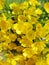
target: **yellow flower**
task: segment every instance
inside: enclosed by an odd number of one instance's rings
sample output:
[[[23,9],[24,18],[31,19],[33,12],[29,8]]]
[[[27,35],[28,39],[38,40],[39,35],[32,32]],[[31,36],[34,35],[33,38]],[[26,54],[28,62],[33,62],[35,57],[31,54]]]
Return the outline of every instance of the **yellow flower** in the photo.
[[[29,15],[28,16],[28,21],[32,24],[36,24],[37,22],[37,18],[33,17]]]
[[[43,51],[45,47],[46,47],[45,42],[41,41],[42,42],[35,42],[35,46],[37,47],[39,53]]]
[[[13,25],[13,29],[15,29],[17,34],[23,34],[21,33],[26,34],[27,33],[27,29],[28,31],[32,29],[32,24],[28,22],[24,22],[20,21],[19,22]]]
[[[24,60],[20,60],[20,62],[19,60],[17,64],[20,65],[24,65],[25,63],[25,61]]]
[[[38,47],[35,46],[35,42],[34,44],[33,42],[32,47],[33,54],[38,54]]]
[[[21,53],[22,52],[24,48],[21,46],[17,46],[16,50]]]
[[[23,60],[26,58],[21,54],[16,54],[18,55],[14,56],[14,60],[18,61]]]
[[[47,65],[46,60],[40,59],[42,60],[39,59],[37,63],[36,61],[36,65]]]
[[[16,49],[18,47],[13,43],[9,43],[7,47],[9,48],[7,49],[13,50],[11,49]]]
[[[39,23],[37,23],[36,26],[36,36],[39,37],[43,37],[45,35],[43,35],[45,31],[43,31],[42,25]],[[44,28],[44,30],[45,30],[45,29]]]
[[[49,33],[49,20],[47,20],[45,26],[44,25],[45,31],[46,29]]]
[[[7,62],[1,61],[0,60],[0,65],[4,65],[2,64],[6,65],[10,65],[12,64]]]
[[[49,41],[49,35],[46,36],[46,41]]]
[[[7,25],[8,27],[6,28],[10,29],[11,29],[11,28],[13,25],[14,21],[12,19],[8,19],[7,21]]]
[[[6,16],[3,12],[0,16],[0,20],[6,20]]]
[[[1,29],[6,31],[7,29],[7,21],[5,20],[1,20],[0,24],[1,28]]]
[[[37,23],[36,26],[36,36],[39,37],[45,37],[45,36],[49,31],[49,26],[48,28],[49,24],[49,23],[46,23],[43,28],[42,25],[39,23]],[[43,32],[43,30],[44,30],[44,31]]]
[[[28,59],[25,63],[25,65],[34,65],[35,63],[33,59],[32,58]]]
[[[19,15],[18,17],[18,21],[22,21],[25,22],[27,18],[26,17],[25,15]]]
[[[36,0],[28,0],[30,1],[25,1],[19,4],[14,2],[9,5],[10,9],[11,10],[13,11],[8,11],[8,14],[11,14],[11,17],[7,19],[6,14],[5,16],[6,12],[5,13],[1,13],[4,11],[1,12],[0,17],[0,65],[4,65],[2,64],[7,65],[49,65],[49,53],[47,55],[47,51],[48,53],[49,51],[49,48],[46,47],[46,43],[48,43],[49,39],[49,33],[48,35],[49,31],[49,21],[47,16],[46,19],[48,21],[45,21],[43,18],[42,20],[47,23],[44,24],[46,25],[42,26],[39,20],[41,16],[42,13],[43,15],[43,13],[42,9],[38,8],[36,8],[37,5],[37,7],[41,5],[40,2],[39,2]],[[44,7],[47,13],[49,13],[49,7],[48,9],[49,5],[49,2],[48,2],[44,4]],[[3,9],[4,5],[4,0],[0,0],[0,10]],[[44,12],[44,16],[45,18],[45,14]],[[46,58],[45,56],[46,53]]]
[[[36,30],[40,30],[39,31],[42,29],[42,25],[39,23],[37,23],[36,26]]]
[[[25,9],[23,13],[27,15],[35,15],[35,13],[36,7],[31,7],[26,10]]]
[[[5,0],[0,0],[0,10],[3,9]]]
[[[16,35],[11,33],[10,35],[9,33],[9,37],[11,41],[15,41],[17,37]]]
[[[22,37],[21,41],[20,39],[21,46],[26,47],[31,47],[32,43],[32,41],[31,41],[25,36],[23,37]]]
[[[49,2],[47,2],[44,4],[44,8],[48,14],[49,12]]]
[[[22,3],[21,3],[19,7],[21,10],[27,9],[28,7],[28,2],[26,1]]]
[[[15,29],[17,34],[22,34],[24,29],[24,22],[21,22],[21,21],[13,25],[13,29]]]
[[[49,65],[49,54],[46,55],[47,59],[46,60],[48,65]]]
[[[9,5],[10,7],[14,12],[15,13],[17,13],[19,8],[18,5],[19,4],[16,4],[15,2]]]
[[[39,9],[36,9],[35,13],[41,15],[42,14],[42,10],[38,8]]]
[[[11,5],[10,3],[10,8],[13,9],[17,8],[18,5],[16,3],[12,3]]]
[[[13,59],[12,58],[11,63],[13,65],[17,65],[17,62]]]
[[[31,23],[29,22],[24,22],[24,31],[22,31],[26,34],[28,33],[26,32],[32,31],[32,27],[33,27]]]
[[[34,6],[39,5],[41,5],[41,3],[36,0],[29,0],[29,3]]]
[[[31,58],[33,56],[33,52],[31,48],[25,48],[23,51],[23,56],[29,58]]]
[[[26,33],[26,37],[30,40],[31,40],[35,39],[36,35],[37,34],[33,31],[31,30]]]

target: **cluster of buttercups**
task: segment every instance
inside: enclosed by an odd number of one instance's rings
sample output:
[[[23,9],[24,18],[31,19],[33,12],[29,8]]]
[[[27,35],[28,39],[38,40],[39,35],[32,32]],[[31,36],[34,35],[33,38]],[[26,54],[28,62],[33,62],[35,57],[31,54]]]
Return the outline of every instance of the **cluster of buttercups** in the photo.
[[[31,0],[27,1],[22,2],[24,3],[18,4],[14,2],[9,5],[9,10],[7,11],[10,15],[11,13],[11,15],[8,19],[5,13],[4,12],[0,13],[0,65],[4,65],[2,64],[7,65],[49,65],[49,18],[48,20],[49,16],[49,2],[44,3],[43,7],[42,5],[42,4],[36,0]],[[44,16],[46,12],[48,16],[48,18],[46,15],[46,20],[44,19],[42,19],[43,23],[45,20],[45,24],[43,25],[40,23],[39,18],[41,21],[40,17],[44,14]],[[4,0],[0,0],[0,10],[1,12],[4,8],[3,6],[4,4]],[[44,10],[43,12],[42,7]],[[40,8],[41,6],[42,8]]]

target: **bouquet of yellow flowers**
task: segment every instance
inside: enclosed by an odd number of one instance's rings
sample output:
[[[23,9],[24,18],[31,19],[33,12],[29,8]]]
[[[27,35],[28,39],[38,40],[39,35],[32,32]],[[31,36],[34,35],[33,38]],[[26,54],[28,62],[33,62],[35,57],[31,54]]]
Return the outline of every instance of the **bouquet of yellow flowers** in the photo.
[[[37,0],[25,0],[24,2],[20,3],[16,2],[13,0],[11,1],[14,1],[8,4],[5,2],[8,0],[0,0],[0,65],[49,65],[49,3],[48,1],[43,4],[39,1]]]

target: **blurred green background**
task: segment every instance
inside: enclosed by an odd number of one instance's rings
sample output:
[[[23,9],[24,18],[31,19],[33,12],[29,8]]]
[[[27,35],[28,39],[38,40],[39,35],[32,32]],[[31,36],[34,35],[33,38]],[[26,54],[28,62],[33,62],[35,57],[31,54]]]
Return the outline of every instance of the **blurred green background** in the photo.
[[[8,2],[8,4],[12,2],[16,2],[20,3],[28,0],[6,0],[6,5]],[[37,0],[43,3],[49,1],[49,0]]]
[[[9,4],[13,2],[16,2],[20,4],[21,3],[25,1],[28,1],[26,0],[6,0],[5,3],[5,7],[8,9]],[[43,4],[42,5],[46,2],[49,2],[49,0],[37,0],[39,1]]]

